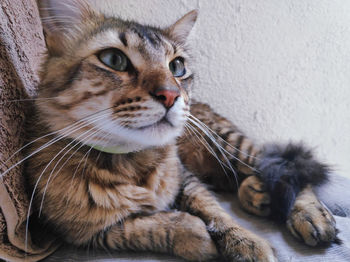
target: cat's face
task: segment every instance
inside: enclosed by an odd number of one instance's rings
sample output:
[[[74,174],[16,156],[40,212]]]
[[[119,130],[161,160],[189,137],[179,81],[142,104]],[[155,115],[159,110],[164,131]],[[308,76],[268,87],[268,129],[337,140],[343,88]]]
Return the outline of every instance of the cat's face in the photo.
[[[190,62],[190,57],[184,46],[187,37],[197,17],[196,11],[189,13],[172,26],[163,30],[142,25],[132,22],[125,22],[93,10],[82,1],[55,0],[47,1],[39,1],[49,54],[43,70],[39,98],[53,98],[37,104],[45,120],[53,132],[72,125],[72,129],[63,129],[60,133],[90,145],[103,146],[118,146],[123,151],[128,151],[163,145],[173,141],[181,134],[189,111],[189,94],[193,78]]]

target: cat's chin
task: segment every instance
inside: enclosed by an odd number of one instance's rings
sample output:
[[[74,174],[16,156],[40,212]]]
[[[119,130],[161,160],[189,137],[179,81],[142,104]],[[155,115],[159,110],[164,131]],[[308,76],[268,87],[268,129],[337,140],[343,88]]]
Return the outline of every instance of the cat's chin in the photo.
[[[128,135],[124,138],[132,143],[136,143],[141,146],[145,148],[150,147],[155,147],[164,146],[173,143],[175,143],[177,138],[182,135],[186,120],[185,113],[182,106],[178,111],[177,109],[171,110],[161,119],[154,123],[137,128],[128,130]],[[180,102],[178,106],[180,107]]]
[[[116,141],[119,146],[126,152],[138,151],[154,147],[160,147],[175,143],[177,138],[182,134],[183,130],[183,125],[176,127],[173,126],[168,120],[164,119],[157,123],[156,124],[137,129],[129,129],[127,137],[119,137],[119,143]]]

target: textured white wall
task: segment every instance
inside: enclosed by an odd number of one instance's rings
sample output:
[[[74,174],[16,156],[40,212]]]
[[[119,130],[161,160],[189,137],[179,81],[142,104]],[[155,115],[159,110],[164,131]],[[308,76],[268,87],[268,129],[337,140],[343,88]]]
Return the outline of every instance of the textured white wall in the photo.
[[[197,60],[197,80],[195,93],[201,100],[209,103],[220,113],[232,120],[248,135],[260,143],[268,141],[297,141],[302,140],[315,147],[320,157],[335,165],[335,170],[350,177],[350,1],[346,0],[268,0],[262,1],[254,0],[110,0],[115,7],[115,13],[122,17],[161,26],[168,25],[187,12],[195,8],[200,9],[200,16],[191,40]]]

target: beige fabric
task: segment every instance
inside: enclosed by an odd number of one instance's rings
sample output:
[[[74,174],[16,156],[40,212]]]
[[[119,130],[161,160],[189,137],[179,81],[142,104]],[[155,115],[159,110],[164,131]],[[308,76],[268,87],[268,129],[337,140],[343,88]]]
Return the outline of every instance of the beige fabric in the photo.
[[[0,0],[0,7],[0,173],[2,173],[22,158],[21,154],[17,155],[9,160],[10,156],[23,145],[23,132],[25,113],[30,105],[26,102],[5,102],[26,98],[33,93],[38,82],[37,71],[39,63],[39,57],[45,48],[36,4],[34,0]],[[51,253],[54,249],[50,241],[42,241],[46,246],[38,247],[33,244],[29,235],[27,247],[28,254],[25,253],[25,227],[29,201],[25,192],[24,183],[24,178],[22,174],[22,166],[20,165],[0,179],[0,259],[12,261],[36,261]]]

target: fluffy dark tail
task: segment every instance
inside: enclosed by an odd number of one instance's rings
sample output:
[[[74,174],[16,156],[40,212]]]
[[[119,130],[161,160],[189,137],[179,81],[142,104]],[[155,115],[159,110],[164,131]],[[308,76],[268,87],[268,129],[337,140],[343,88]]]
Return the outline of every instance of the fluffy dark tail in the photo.
[[[286,220],[292,208],[298,193],[308,184],[315,185],[319,185],[326,181],[330,170],[328,166],[316,160],[313,155],[312,151],[308,149],[302,144],[294,144],[290,143],[286,145],[281,145],[273,144],[265,146],[261,156],[260,155],[261,160],[258,167],[260,178],[264,181],[271,196],[271,214],[273,218],[284,221]]]

